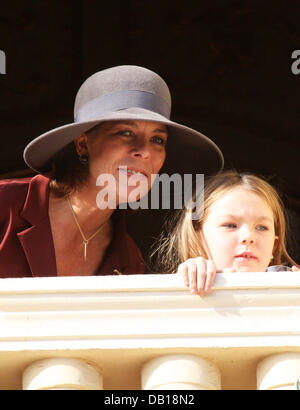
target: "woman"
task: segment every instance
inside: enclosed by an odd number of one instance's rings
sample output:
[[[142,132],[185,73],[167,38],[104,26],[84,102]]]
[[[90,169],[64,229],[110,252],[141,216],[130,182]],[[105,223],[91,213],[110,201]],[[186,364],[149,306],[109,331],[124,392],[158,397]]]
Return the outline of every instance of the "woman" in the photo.
[[[140,195],[144,195],[151,186],[152,180],[151,175],[159,172],[165,160],[167,138],[176,157],[178,144],[182,145],[181,149],[198,149],[198,159],[203,164],[202,172],[219,170],[223,164],[222,154],[213,142],[201,134],[187,127],[170,121],[171,100],[168,87],[158,75],[147,69],[135,66],[119,66],[98,72],[87,79],[80,88],[76,96],[74,112],[75,122],[49,131],[35,139],[25,148],[24,155],[25,162],[40,174],[30,179],[0,181],[0,277],[81,275],[128,274],[144,272],[144,263],[136,245],[126,232],[124,216],[121,212],[115,212],[116,206],[128,201],[133,189],[129,179],[146,180],[149,184]],[[109,179],[100,181],[103,176],[111,176],[116,183],[110,187]],[[115,199],[115,206],[111,206],[111,198]]]
[[[163,243],[159,251],[161,255],[160,266],[161,271],[178,272],[193,294],[198,294],[202,295],[210,291],[217,272],[262,272],[279,265],[293,265],[292,270],[300,270],[297,264],[289,255],[286,248],[286,225],[283,207],[280,198],[274,188],[266,181],[252,174],[242,174],[232,171],[228,171],[219,174],[206,182],[204,193],[204,201],[203,214],[197,219],[191,219],[191,210],[184,209],[173,231]],[[286,270],[287,266],[281,266],[280,270]]]

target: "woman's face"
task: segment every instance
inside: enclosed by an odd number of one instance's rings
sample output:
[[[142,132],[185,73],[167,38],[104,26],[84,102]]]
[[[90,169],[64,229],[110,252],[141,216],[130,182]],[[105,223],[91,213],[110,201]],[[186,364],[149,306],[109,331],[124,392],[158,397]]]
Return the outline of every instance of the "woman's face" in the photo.
[[[117,188],[116,192],[117,198],[117,203],[126,202],[130,199],[130,193],[138,192],[136,188],[142,183],[143,189],[138,190],[143,193],[138,197],[145,195],[151,188],[153,182],[151,175],[159,172],[165,160],[166,154],[165,148],[168,136],[167,127],[160,123],[144,121],[108,121],[100,124],[92,134],[88,137],[84,134],[78,138],[76,144],[78,153],[81,154],[80,149],[80,138],[85,138],[81,142],[81,149],[86,144],[85,152],[88,151],[89,156],[90,178],[93,184],[100,175],[108,174],[115,178]]]
[[[252,272],[262,272],[266,270],[271,260],[273,252],[277,244],[278,238],[275,236],[273,212],[265,201],[257,194],[243,187],[237,187],[226,193],[210,207],[208,214],[203,224],[204,247],[208,255],[215,262],[217,269],[222,271],[225,268],[232,268],[237,271]]]

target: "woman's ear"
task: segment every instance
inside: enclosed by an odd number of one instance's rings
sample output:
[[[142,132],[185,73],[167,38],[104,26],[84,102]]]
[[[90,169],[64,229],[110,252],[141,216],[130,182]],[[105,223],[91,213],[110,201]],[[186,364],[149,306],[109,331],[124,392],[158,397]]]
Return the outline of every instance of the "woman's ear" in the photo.
[[[88,153],[88,142],[87,144],[88,136],[84,133],[82,134],[74,140],[75,147],[78,155],[80,156]]]

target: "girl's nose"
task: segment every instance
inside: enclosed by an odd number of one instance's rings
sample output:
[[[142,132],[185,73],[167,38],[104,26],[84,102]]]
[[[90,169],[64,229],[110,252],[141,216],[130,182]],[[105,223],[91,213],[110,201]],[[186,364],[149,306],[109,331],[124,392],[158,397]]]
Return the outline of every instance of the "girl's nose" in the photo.
[[[241,240],[242,245],[243,244],[247,244],[246,245],[252,244],[254,243],[254,239],[250,238],[245,238]]]
[[[240,243],[244,245],[248,245],[253,244],[255,243],[255,239],[253,234],[251,230],[247,228],[248,229],[243,229],[240,235]]]

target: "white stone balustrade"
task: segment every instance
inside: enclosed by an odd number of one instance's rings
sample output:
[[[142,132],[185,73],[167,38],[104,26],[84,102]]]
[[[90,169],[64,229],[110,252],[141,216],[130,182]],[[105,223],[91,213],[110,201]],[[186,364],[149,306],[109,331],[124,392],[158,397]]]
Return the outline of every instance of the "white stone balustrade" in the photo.
[[[265,390],[291,390],[300,388],[300,353],[294,353],[290,352],[286,353],[272,355],[266,358],[259,363],[257,370],[257,379],[258,389]]]
[[[101,371],[94,366],[82,360],[66,358],[52,358],[38,361],[31,364],[23,373],[23,381],[22,385],[24,390],[102,390],[103,387],[103,383]]]
[[[300,377],[300,272],[268,272],[264,273],[238,273],[218,274],[212,293],[202,298],[190,294],[177,275],[136,275],[124,276],[0,279],[0,389],[103,389],[107,390],[174,389],[262,389],[295,388]]]
[[[191,355],[178,355],[168,355],[156,358],[146,363],[143,367],[141,372],[142,380],[142,389],[147,390],[221,390],[221,376],[217,367],[213,364],[199,357]]]

